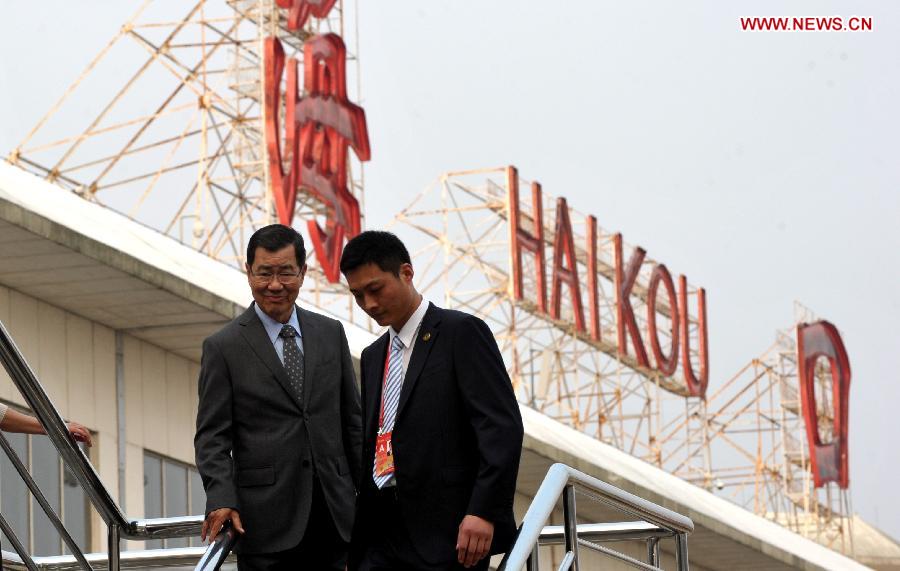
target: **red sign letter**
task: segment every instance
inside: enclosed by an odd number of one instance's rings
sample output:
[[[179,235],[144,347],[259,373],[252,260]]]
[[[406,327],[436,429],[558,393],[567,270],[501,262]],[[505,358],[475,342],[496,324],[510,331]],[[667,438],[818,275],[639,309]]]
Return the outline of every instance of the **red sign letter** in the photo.
[[[683,371],[688,391],[691,396],[698,396],[704,399],[709,377],[708,354],[708,342],[706,318],[705,290],[701,288],[697,291],[698,302],[697,313],[699,344],[698,351],[700,363],[700,379],[696,378],[690,358],[690,325],[687,298],[687,279],[682,274],[679,278],[679,319],[681,328],[682,348],[681,354]]]
[[[648,367],[649,363],[643,341],[635,319],[634,312],[630,302],[630,295],[646,253],[641,247],[635,247],[626,269],[624,263],[622,236],[618,232],[614,237],[615,255],[615,276],[618,346],[618,354],[624,357],[628,354],[627,350],[626,327],[630,335],[638,363],[642,366]]]
[[[545,260],[543,236],[542,196],[540,184],[532,182],[532,201],[534,228],[534,234],[530,234],[521,228],[518,175],[516,167],[510,166],[507,169],[507,183],[509,191],[509,214],[511,257],[511,276],[514,300],[524,300],[524,292],[522,270],[522,249],[528,250],[533,253],[535,257],[537,308],[539,312],[547,313],[547,307],[545,277]]]
[[[597,220],[593,215],[589,215],[586,220],[587,236],[587,242],[586,246],[588,259],[587,264],[589,299],[590,329],[591,340],[599,341],[601,337],[598,296],[597,249]]]
[[[837,482],[840,488],[847,489],[849,485],[848,432],[849,390],[851,375],[848,356],[839,333],[832,323],[823,320],[810,324],[800,324],[797,328],[797,343],[801,402],[806,428],[815,487],[819,488],[829,481]],[[818,430],[818,410],[815,393],[815,364],[819,357],[827,358],[831,368],[834,417],[832,441],[823,445]]]
[[[550,316],[554,319],[560,319],[561,297],[561,283],[566,283],[569,290],[574,318],[577,331],[585,331],[584,320],[577,269],[577,260],[575,251],[568,206],[565,198],[557,198],[557,204],[554,249]],[[568,266],[563,265],[563,256],[568,260]]]
[[[299,155],[301,164],[299,185],[323,202],[328,209],[327,231],[321,229],[315,220],[309,220],[307,224],[316,255],[328,280],[334,284],[339,280],[339,262],[344,236],[351,238],[360,232],[360,217],[359,204],[347,188],[348,168],[348,147],[352,146],[360,161],[369,161],[370,151],[364,110],[348,101],[346,90],[346,49],[340,37],[335,34],[325,34],[307,40],[304,45],[304,87],[307,95],[295,105],[299,132]]]
[[[281,42],[275,37],[266,37],[264,47],[264,89],[265,93],[264,108],[265,133],[268,153],[268,164],[274,201],[279,220],[282,224],[290,226],[294,211],[298,173],[298,146],[297,127],[295,119],[295,107],[297,99],[297,62],[292,57],[288,62],[286,89],[284,149],[282,148],[278,116],[281,102],[280,84],[285,65],[285,55]],[[288,166],[286,174],[284,168],[285,162]]]
[[[670,274],[665,265],[659,264],[653,269],[648,287],[647,311],[648,327],[651,349],[657,365],[657,369],[666,376],[671,376],[676,370],[678,358],[679,340],[679,322],[677,301],[674,284]],[[660,282],[664,285],[667,293],[671,328],[670,332],[671,348],[669,356],[664,355],[660,346],[657,328],[657,312],[656,301]]]
[[[311,15],[320,19],[326,17],[336,2],[336,0],[276,0],[276,3],[279,7],[289,9],[288,19],[287,24],[288,30],[296,31],[302,28]]]

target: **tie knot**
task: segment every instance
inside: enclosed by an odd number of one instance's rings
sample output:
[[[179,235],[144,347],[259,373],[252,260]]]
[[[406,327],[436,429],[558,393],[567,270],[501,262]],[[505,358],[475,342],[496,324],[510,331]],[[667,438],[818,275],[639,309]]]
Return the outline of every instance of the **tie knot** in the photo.
[[[297,333],[293,326],[286,324],[282,328],[279,334],[280,337],[287,338],[293,338],[297,336]]]
[[[402,350],[405,346],[402,340],[400,339],[399,335],[395,335],[392,341],[392,349],[396,351]]]

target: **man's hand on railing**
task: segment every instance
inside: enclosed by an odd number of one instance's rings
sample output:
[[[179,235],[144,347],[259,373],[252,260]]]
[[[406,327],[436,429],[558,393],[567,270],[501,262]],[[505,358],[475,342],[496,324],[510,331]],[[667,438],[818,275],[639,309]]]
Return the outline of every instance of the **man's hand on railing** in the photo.
[[[460,524],[458,538],[456,547],[458,555],[458,562],[468,569],[489,554],[493,537],[494,527],[493,523],[474,515],[466,515]]]
[[[74,437],[76,441],[84,443],[89,447],[92,446],[92,438],[89,430],[84,426],[75,422],[68,422],[66,425],[70,434]]]
[[[12,409],[8,409],[0,422],[0,430],[16,433],[37,434],[46,434],[44,427],[38,419],[31,415],[22,413]],[[88,447],[92,445],[92,438],[89,430],[79,423],[69,421],[66,425],[69,432],[74,437],[76,441],[85,443]]]
[[[209,536],[209,543],[213,542],[221,529],[225,521],[230,520],[234,528],[238,533],[243,534],[244,532],[238,511],[230,508],[220,508],[209,513],[204,521],[201,530],[201,539],[204,540]]]

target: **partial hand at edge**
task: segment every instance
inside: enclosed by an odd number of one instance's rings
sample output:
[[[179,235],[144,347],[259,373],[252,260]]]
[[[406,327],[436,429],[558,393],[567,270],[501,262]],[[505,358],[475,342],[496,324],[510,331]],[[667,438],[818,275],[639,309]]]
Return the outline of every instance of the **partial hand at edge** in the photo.
[[[92,438],[89,430],[81,424],[74,422],[68,422],[66,425],[69,432],[75,439],[76,441],[85,443],[88,447],[92,447]]]
[[[460,524],[458,538],[456,547],[458,556],[458,562],[467,568],[472,567],[479,561],[489,554],[494,530],[494,524],[484,519],[474,515],[466,515]]]
[[[220,508],[209,513],[203,523],[201,531],[201,540],[205,540],[209,534],[209,542],[212,543],[222,528],[224,522],[230,520],[234,529],[242,535],[244,532],[238,511],[230,508]]]

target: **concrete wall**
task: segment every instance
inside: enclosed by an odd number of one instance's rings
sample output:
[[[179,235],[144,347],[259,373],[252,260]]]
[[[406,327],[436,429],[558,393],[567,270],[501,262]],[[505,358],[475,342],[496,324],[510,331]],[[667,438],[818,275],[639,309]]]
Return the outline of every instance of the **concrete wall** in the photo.
[[[26,294],[0,286],[0,317],[62,416],[82,423],[94,432],[94,445],[90,457],[102,480],[130,518],[144,516],[143,451],[148,450],[193,465],[193,439],[197,402],[197,380],[199,364],[180,357],[128,335],[124,334],[125,440],[125,491],[118,490],[118,435],[116,384],[116,333],[109,328],[47,304]],[[0,367],[0,400],[24,406],[25,402],[5,372]],[[95,513],[92,518],[92,551],[105,551],[106,528]],[[141,547],[143,542],[130,542],[129,548]]]

